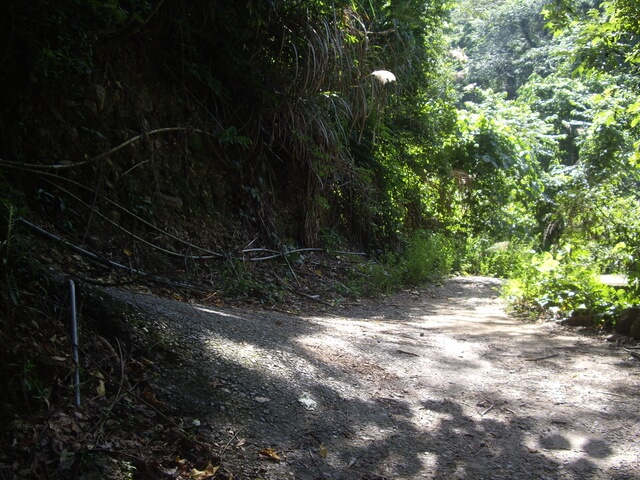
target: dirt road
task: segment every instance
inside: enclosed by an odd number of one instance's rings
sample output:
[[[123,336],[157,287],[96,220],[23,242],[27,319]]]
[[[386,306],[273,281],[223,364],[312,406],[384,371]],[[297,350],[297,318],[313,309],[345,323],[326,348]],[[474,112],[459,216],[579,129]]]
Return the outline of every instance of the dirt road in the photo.
[[[510,479],[640,479],[640,362],[602,336],[568,329],[552,323],[528,323],[506,316],[496,292],[497,280],[469,277],[449,280],[440,285],[309,316],[219,308],[180,303],[143,295],[118,294],[144,309],[160,329],[173,337],[180,360],[156,359],[161,366],[159,395],[185,412],[185,423],[207,434],[235,479]]]

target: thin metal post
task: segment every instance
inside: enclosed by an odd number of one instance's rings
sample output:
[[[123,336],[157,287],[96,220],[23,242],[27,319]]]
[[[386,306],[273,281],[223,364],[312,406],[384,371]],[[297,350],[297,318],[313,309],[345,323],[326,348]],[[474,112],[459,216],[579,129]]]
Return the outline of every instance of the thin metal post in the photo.
[[[75,366],[75,381],[74,386],[75,390],[74,403],[75,407],[80,407],[81,403],[80,390],[80,373],[78,337],[76,307],[75,284],[71,278],[69,281],[71,312],[71,325],[72,347],[72,353]]]

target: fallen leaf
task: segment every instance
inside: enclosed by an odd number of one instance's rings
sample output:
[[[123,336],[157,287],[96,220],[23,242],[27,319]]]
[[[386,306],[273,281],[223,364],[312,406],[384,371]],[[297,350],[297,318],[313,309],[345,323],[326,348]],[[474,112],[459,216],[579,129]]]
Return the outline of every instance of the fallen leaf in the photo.
[[[164,408],[164,404],[160,401],[157,398],[154,393],[146,389],[143,393],[143,397],[149,404],[158,409],[160,409]]]
[[[154,365],[154,362],[150,360],[143,357],[142,357],[140,361],[146,367],[150,367]]]
[[[327,448],[323,445],[325,444],[321,444],[318,449],[318,453],[322,458],[326,458],[328,453]]]
[[[281,461],[281,457],[276,453],[274,449],[270,448],[263,448],[263,449],[259,451],[259,455],[263,456],[271,460],[277,461]]]
[[[204,471],[201,471],[194,468],[190,471],[190,478],[193,479],[197,480],[201,479],[207,475],[208,474]]]
[[[220,466],[213,466],[211,462],[209,462],[204,470],[199,470],[193,467],[190,473],[191,478],[196,480],[203,479],[207,477],[211,477],[215,475],[219,467]]]
[[[104,397],[106,396],[106,389],[104,381],[101,379],[100,378],[98,386],[96,387],[96,391],[99,397]]]

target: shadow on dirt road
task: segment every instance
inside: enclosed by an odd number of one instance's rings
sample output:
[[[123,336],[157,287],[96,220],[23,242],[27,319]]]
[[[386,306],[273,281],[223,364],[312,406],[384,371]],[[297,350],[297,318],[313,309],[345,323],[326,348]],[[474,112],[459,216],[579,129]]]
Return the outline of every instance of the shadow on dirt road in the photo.
[[[257,479],[608,479],[640,479],[640,404],[638,375],[640,363],[597,335],[568,330],[553,324],[526,323],[506,316],[497,295],[497,280],[468,277],[451,279],[439,285],[349,307],[306,316],[188,304],[122,291],[111,292],[142,309],[156,328],[175,339],[180,361],[157,358],[159,395],[183,412],[186,423],[196,418],[236,478]]]

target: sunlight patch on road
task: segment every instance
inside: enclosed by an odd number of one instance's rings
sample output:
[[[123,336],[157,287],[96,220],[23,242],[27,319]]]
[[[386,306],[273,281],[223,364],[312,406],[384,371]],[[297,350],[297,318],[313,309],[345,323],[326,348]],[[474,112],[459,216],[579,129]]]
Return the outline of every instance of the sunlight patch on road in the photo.
[[[216,310],[209,308],[196,305],[194,305],[193,308],[200,311],[207,313],[213,314],[217,316],[240,319],[243,318],[236,315],[234,315],[230,314],[221,310]]]
[[[255,373],[264,379],[276,384],[295,385],[311,390],[322,379],[321,383],[340,393],[345,398],[361,398],[364,394],[359,387],[358,382],[348,370],[343,377],[329,376],[324,369],[324,360],[319,359],[317,364],[315,354],[322,345],[326,345],[326,341],[314,344],[317,339],[312,337],[304,337],[297,342],[306,354],[284,349],[264,348],[248,342],[236,341],[218,335],[202,339],[204,344],[213,351],[217,362],[227,363],[235,365],[238,369]],[[305,338],[309,343],[303,343]],[[335,345],[337,339],[333,339]]]
[[[454,338],[443,336],[439,336],[434,339],[434,344],[448,356],[453,357],[464,357],[468,353],[469,349],[469,345],[465,342],[461,342]]]

